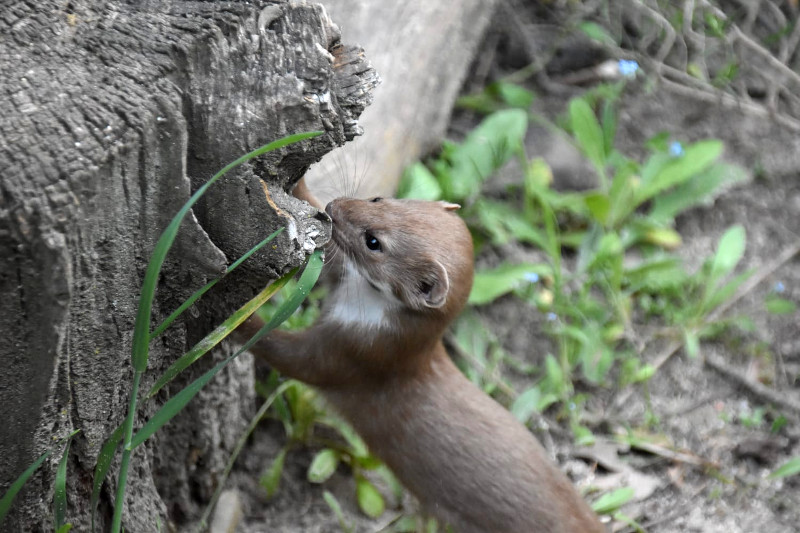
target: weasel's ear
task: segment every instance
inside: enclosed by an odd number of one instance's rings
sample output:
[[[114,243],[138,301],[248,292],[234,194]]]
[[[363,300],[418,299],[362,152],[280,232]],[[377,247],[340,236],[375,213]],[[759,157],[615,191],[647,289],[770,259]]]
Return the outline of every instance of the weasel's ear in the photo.
[[[409,304],[415,309],[420,310],[427,308],[441,308],[446,302],[449,286],[449,277],[443,265],[438,261],[435,260],[427,265],[426,271],[416,279],[415,286],[413,286],[409,292]]]

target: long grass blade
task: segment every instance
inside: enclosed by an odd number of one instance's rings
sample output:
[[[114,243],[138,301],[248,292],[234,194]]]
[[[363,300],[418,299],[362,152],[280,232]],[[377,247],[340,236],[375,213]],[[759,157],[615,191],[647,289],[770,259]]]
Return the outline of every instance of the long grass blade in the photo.
[[[57,469],[54,485],[54,524],[56,531],[60,530],[65,526],[67,505],[66,492],[66,488],[67,468],[71,436],[67,440],[66,445]]]
[[[92,496],[90,500],[92,533],[95,531],[95,516],[101,488],[114,457],[117,448],[122,439],[124,426],[120,424],[106,441],[101,449],[94,472]]]
[[[285,228],[280,228],[257,244],[228,267],[221,276],[217,277],[195,292],[161,323],[150,335],[150,340],[158,336],[166,330],[172,322],[194,303],[197,300],[217,283],[234,270],[253,254],[276,237]]]
[[[1,525],[10,510],[14,500],[18,493],[29,479],[43,463],[48,456],[52,453],[52,449],[46,451],[23,472],[9,487],[6,492],[0,499],[0,523]],[[81,430],[75,430],[65,438],[69,439]],[[59,443],[64,441],[62,439]]]
[[[0,525],[10,509],[15,497],[27,481],[41,465],[51,452],[51,450],[49,450],[44,453],[32,464],[14,481],[0,500]]]
[[[292,135],[265,145],[241,157],[227,165],[196,191],[173,218],[161,235],[152,253],[144,278],[137,316],[134,328],[134,336],[132,352],[132,364],[135,369],[143,372],[146,368],[148,352],[147,348],[150,337],[149,328],[153,298],[158,277],[167,253],[175,239],[182,220],[191,208],[213,183],[230,170],[256,157],[299,141],[315,137],[323,132],[310,132]]]
[[[145,273],[136,316],[132,344],[131,361],[134,371],[134,375],[128,412],[124,425],[124,439],[125,445],[122,455],[115,509],[112,521],[112,533],[118,533],[121,528],[121,520],[128,466],[130,458],[133,421],[136,409],[138,388],[142,373],[146,370],[150,337],[149,333],[153,299],[159,274],[166,256],[173,243],[183,219],[191,208],[210,186],[231,169],[251,159],[293,143],[319,136],[323,132],[309,132],[288,136],[263,146],[241,157],[224,167],[194,193],[173,218],[156,243]]]
[[[194,381],[165,403],[145,425],[132,437],[130,448],[134,448],[141,444],[182,410],[188,403],[222,368],[239,355],[253,346],[258,339],[279,325],[296,310],[316,283],[322,268],[322,258],[321,251],[317,250],[310,258],[294,292],[281,304],[267,324],[236,352],[221,362]]]
[[[138,393],[142,375],[142,371],[134,370],[127,416],[123,424],[123,436],[125,445],[122,452],[116,495],[115,496],[115,503],[111,529],[112,533],[117,533],[121,532],[122,513],[127,480],[128,469],[132,452],[130,444],[133,433],[133,419],[136,412]]]
[[[296,274],[297,268],[293,270],[273,282],[260,293],[241,307],[227,319],[171,365],[152,387],[147,395],[148,398],[152,397],[165,385],[181,372],[209,351],[234,330],[277,292]]]
[[[207,505],[199,523],[198,531],[202,531],[208,526],[207,522],[225,486],[225,484],[238,457],[247,441],[273,402],[290,387],[294,386],[298,383],[293,380],[288,380],[277,387],[275,391],[267,398],[240,437],[229,459],[221,476],[217,480],[217,487],[211,499]]]
[[[293,293],[282,303],[262,329],[249,341],[245,345],[248,350],[261,337],[288,319],[306,298],[313,288],[317,281],[321,272],[323,265],[323,256],[321,250],[317,250],[310,257]]]

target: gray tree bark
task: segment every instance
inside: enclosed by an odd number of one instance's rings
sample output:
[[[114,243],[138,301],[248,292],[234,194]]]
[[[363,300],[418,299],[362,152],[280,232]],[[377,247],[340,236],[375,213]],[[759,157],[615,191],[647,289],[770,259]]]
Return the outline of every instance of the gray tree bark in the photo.
[[[383,79],[383,84],[376,92],[374,103],[365,112],[360,122],[369,134],[326,156],[321,163],[312,167],[307,176],[308,183],[323,202],[344,194],[362,196],[393,194],[405,167],[438,146],[447,128],[452,107],[462,85],[498,0],[408,0],[401,2],[385,2],[366,0],[320,0],[342,28],[344,38],[363,47]]]
[[[358,49],[339,43],[339,31],[319,5],[281,2],[122,2],[45,0],[8,3],[0,9],[0,176],[0,482],[0,493],[54,441],[79,428],[69,454],[67,519],[77,531],[88,531],[93,470],[101,444],[125,416],[131,383],[130,348],[140,286],[149,255],[162,229],[195,189],[229,161],[261,145],[291,133],[322,129],[324,136],[271,153],[229,175],[215,185],[184,223],[163,271],[154,306],[154,326],[190,294],[278,226],[287,227],[271,249],[256,256],[207,294],[186,318],[152,343],[144,392],[166,367],[269,280],[297,265],[329,236],[329,229],[310,208],[284,192],[323,154],[359,134],[358,117],[369,101],[378,78]],[[179,417],[133,454],[123,524],[126,531],[155,531],[193,519],[215,488],[217,477],[252,409],[252,366],[242,357],[221,373]],[[57,451],[27,484],[2,528],[9,531],[53,531],[52,500]],[[154,413],[157,406],[225,354],[205,358],[138,412],[137,425]],[[99,511],[99,531],[108,530],[118,467],[115,463],[105,483]]]

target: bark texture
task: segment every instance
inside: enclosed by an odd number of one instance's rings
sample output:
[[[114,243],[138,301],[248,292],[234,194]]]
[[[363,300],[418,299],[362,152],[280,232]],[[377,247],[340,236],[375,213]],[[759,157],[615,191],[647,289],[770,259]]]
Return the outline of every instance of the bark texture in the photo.
[[[55,440],[78,428],[69,455],[67,519],[77,531],[88,531],[92,472],[100,446],[125,415],[131,382],[130,347],[140,286],[149,255],[162,229],[195,189],[229,161],[261,145],[291,133],[321,129],[325,135],[269,154],[219,181],[185,221],[162,274],[154,308],[154,326],[200,286],[274,229],[287,227],[273,248],[250,259],[244,272],[231,274],[179,323],[151,343],[149,365],[142,387],[145,392],[165,368],[270,279],[303,261],[306,255],[329,238],[329,227],[315,211],[284,192],[323,154],[359,134],[358,117],[370,100],[377,77],[359,49],[341,44],[339,32],[320,5],[279,2],[122,2],[46,0],[42,2],[10,2],[0,10],[0,117],[0,375],[0,493]],[[153,531],[192,519],[214,489],[217,477],[252,408],[252,368],[243,357],[224,370],[179,417],[133,454],[123,522],[126,532]],[[2,530],[53,531],[52,488],[58,449],[18,497]],[[139,425],[168,397],[214,363],[208,355],[160,397],[139,409]],[[116,482],[115,464],[101,495],[98,530],[107,530]]]
[[[381,2],[366,0],[321,0],[330,14],[341,26],[344,39],[362,46],[383,79],[383,84],[376,92],[374,104],[365,112],[360,123],[370,134],[326,156],[320,164],[312,166],[307,177],[310,186],[324,202],[344,194],[362,196],[393,194],[404,167],[436,147],[445,133],[453,104],[461,87],[496,5],[497,0],[409,0],[402,2]]]

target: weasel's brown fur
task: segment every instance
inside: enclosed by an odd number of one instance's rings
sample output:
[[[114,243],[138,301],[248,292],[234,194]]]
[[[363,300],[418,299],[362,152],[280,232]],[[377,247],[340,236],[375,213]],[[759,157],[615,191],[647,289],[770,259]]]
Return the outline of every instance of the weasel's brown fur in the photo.
[[[452,526],[456,532],[509,533],[584,533],[605,531],[602,525],[565,476],[552,464],[538,442],[512,415],[464,377],[447,356],[441,340],[444,330],[465,305],[473,279],[472,241],[464,222],[453,212],[454,204],[377,198],[372,200],[336,199],[326,209],[334,224],[331,254],[341,261],[341,281],[332,293],[318,322],[301,333],[274,332],[257,343],[251,351],[283,374],[318,387],[332,405],[354,426],[373,452],[385,462],[405,486],[418,497],[425,510]],[[252,319],[239,329],[241,334],[253,334],[262,324]]]

